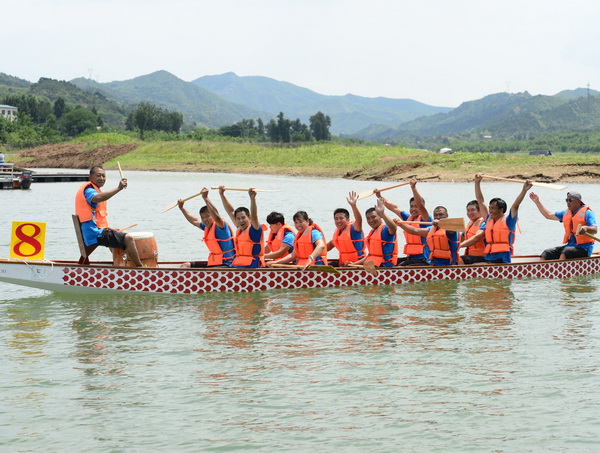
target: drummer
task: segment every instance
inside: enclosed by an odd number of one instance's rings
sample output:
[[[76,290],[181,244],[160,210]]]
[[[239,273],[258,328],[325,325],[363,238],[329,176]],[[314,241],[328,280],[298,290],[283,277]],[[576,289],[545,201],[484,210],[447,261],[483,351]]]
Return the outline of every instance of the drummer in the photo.
[[[549,220],[555,220],[559,221],[563,224],[565,232],[562,246],[547,249],[542,252],[541,257],[544,260],[548,260],[578,258],[590,256],[593,252],[594,244],[594,239],[582,233],[597,234],[598,230],[595,215],[583,201],[580,192],[572,191],[567,193],[566,201],[567,209],[553,213],[542,204],[538,195],[534,193],[530,193],[530,197],[535,204],[542,215]]]
[[[202,197],[206,205],[201,208],[199,212],[200,218],[193,216],[184,206],[184,200],[178,200],[178,206],[188,222],[204,231],[203,240],[210,251],[207,262],[197,261],[186,262],[181,265],[182,268],[192,268],[225,266],[230,267],[235,257],[235,249],[231,227],[224,220],[220,215],[219,212],[208,196],[209,189],[205,187],[201,191]]]
[[[89,180],[80,186],[75,197],[75,210],[78,217],[85,246],[99,245],[112,248],[124,249],[131,260],[137,267],[142,267],[134,237],[130,234],[109,228],[107,218],[107,201],[127,187],[127,178],[122,178],[116,188],[106,191],[100,191],[106,181],[106,172],[101,166],[94,166],[90,169]]]

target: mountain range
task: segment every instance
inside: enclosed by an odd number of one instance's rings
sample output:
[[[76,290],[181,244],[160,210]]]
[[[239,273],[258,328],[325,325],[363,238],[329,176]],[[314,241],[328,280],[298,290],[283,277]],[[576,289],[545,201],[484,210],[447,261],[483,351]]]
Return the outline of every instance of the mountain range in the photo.
[[[299,119],[306,123],[311,116],[320,110],[332,119],[331,132],[338,135],[374,141],[409,142],[416,137],[472,133],[493,135],[498,138],[506,138],[522,132],[539,134],[565,130],[588,130],[600,126],[600,99],[598,91],[580,88],[562,91],[553,96],[533,96],[528,93],[496,93],[474,101],[465,102],[456,108],[430,106],[410,99],[369,98],[348,94],[344,96],[328,96],[285,82],[258,76],[241,77],[231,72],[219,75],[204,76],[189,82],[184,81],[166,71],[159,71],[129,80],[101,83],[85,78],[74,79],[69,82],[43,78],[35,84],[0,72],[0,95],[16,92],[45,96],[53,101],[62,96],[67,102],[96,108],[103,116],[107,124],[122,127],[127,116],[139,102],[149,102],[169,110],[181,112],[187,125],[215,128],[232,124],[243,119],[260,118],[267,122],[281,112],[289,119]]]

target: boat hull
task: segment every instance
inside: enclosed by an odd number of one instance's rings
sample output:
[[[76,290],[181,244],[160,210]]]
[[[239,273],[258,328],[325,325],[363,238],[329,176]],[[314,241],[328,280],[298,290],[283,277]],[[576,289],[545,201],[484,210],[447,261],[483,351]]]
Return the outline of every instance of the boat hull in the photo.
[[[117,268],[109,264],[78,265],[74,262],[59,261],[40,263],[0,259],[0,281],[9,283],[52,291],[82,294],[137,293],[144,294],[197,294],[209,292],[249,292],[276,289],[291,289],[405,284],[433,280],[462,280],[478,278],[507,279],[535,278],[540,279],[558,279],[600,273],[600,256],[595,255],[589,258],[561,261],[536,261],[535,257],[523,257],[511,264],[398,268],[380,269],[373,275],[363,270],[340,268],[338,274],[323,272],[315,270],[305,271],[297,269],[178,269],[175,263],[163,263],[157,268],[131,269]]]

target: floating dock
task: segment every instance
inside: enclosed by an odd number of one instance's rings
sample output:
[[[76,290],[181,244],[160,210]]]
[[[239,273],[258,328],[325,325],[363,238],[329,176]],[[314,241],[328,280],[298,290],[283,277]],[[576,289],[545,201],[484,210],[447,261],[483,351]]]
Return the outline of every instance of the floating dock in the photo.
[[[89,173],[38,173],[26,171],[25,173],[19,170],[15,170],[13,163],[5,163],[0,169],[0,189],[22,189],[29,188],[29,185],[22,187],[21,182],[23,178],[28,178],[30,183],[71,182],[75,182],[79,181],[83,182],[89,180]]]

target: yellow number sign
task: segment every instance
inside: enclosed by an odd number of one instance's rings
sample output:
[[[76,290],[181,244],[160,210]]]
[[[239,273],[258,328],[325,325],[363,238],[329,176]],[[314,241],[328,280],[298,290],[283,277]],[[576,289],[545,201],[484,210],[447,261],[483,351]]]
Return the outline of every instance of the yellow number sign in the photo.
[[[20,222],[12,222],[12,230],[10,250],[10,257],[13,258],[35,260],[44,260],[44,251],[46,227],[46,223]]]

